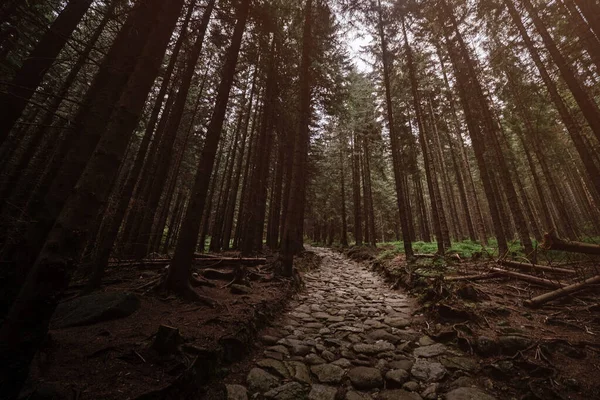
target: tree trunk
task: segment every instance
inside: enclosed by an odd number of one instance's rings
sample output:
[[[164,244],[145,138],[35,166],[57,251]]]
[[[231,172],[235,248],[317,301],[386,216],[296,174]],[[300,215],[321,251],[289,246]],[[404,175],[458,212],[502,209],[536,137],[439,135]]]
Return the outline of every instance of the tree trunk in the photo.
[[[168,289],[172,290],[185,297],[190,296],[195,297],[189,282],[191,271],[191,264],[195,249],[207,195],[210,178],[212,173],[228,103],[237,63],[242,40],[245,29],[250,6],[250,0],[241,0],[238,4],[236,14],[236,22],[230,46],[227,52],[225,63],[222,70],[223,74],[218,88],[214,111],[207,129],[206,137],[200,158],[189,203],[184,219],[166,284]]]
[[[383,77],[386,95],[386,112],[394,165],[400,166],[400,155],[397,146],[396,128],[394,123],[393,108],[391,93],[390,70],[389,64],[390,60],[384,28],[381,1],[378,0],[378,30],[382,55],[383,73]],[[408,221],[406,211],[408,208],[408,199],[405,198],[404,193],[403,172],[398,168],[394,168],[394,172],[397,198],[404,247],[406,258],[412,258],[413,252]]]
[[[311,106],[311,88],[312,84],[311,71],[313,45],[312,18],[313,0],[307,0],[304,11],[304,22],[302,42],[302,51],[299,81],[300,86],[299,123],[298,131],[295,140],[289,202],[287,212],[285,216],[285,227],[282,239],[281,253],[283,266],[282,275],[287,276],[293,276],[293,256],[303,248],[303,228],[306,192],[306,171],[310,136]]]

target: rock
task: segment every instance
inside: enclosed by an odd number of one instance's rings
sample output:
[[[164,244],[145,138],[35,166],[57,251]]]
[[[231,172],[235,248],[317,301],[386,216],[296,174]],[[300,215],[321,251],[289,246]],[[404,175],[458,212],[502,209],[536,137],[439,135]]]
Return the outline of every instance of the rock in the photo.
[[[445,400],[496,400],[495,398],[487,394],[479,389],[475,388],[460,387],[449,392],[445,395]]]
[[[427,400],[436,400],[437,398],[438,385],[439,384],[436,383],[429,385],[421,394],[422,397]]]
[[[413,367],[414,362],[413,360],[403,359],[405,360],[400,360],[392,361],[389,363],[389,367],[393,369],[400,369],[408,371]]]
[[[528,338],[520,336],[500,336],[498,340],[502,353],[508,355],[513,355],[519,351],[528,348],[533,342]]]
[[[346,394],[345,399],[348,400],[370,400],[373,398],[368,394],[364,393],[360,393],[353,391],[348,391]]]
[[[311,367],[311,372],[317,376],[318,380],[322,383],[340,383],[345,373],[343,369],[337,365],[329,364],[324,364],[320,365],[316,365]]]
[[[373,344],[357,344],[353,345],[353,350],[357,353],[374,355],[382,352],[395,350],[395,346],[388,342],[384,341],[380,341]]]
[[[327,362],[332,362],[334,361],[336,357],[335,354],[327,350],[324,350],[321,355]]]
[[[275,346],[266,347],[268,348],[266,350],[280,353],[286,356],[289,356],[290,354],[288,350],[285,346],[281,345],[277,345]]]
[[[429,382],[436,382],[442,379],[446,373],[446,370],[441,363],[428,361],[424,359],[417,359],[414,364],[411,370],[411,374],[416,378],[422,381]]]
[[[383,387],[383,378],[380,371],[376,368],[364,367],[356,367],[352,369],[347,373],[353,386],[357,389],[368,389],[379,388]]]
[[[441,357],[440,361],[444,367],[450,370],[456,370],[456,369],[465,371],[469,372],[473,372],[478,371],[479,367],[478,363],[474,360],[470,358],[466,357]]]
[[[349,360],[344,358],[341,358],[335,361],[331,363],[338,366],[339,366],[343,368],[347,368],[351,366],[352,364]]]
[[[310,400],[335,400],[336,395],[337,391],[337,388],[329,386],[317,384],[313,384],[311,388],[308,398]]]
[[[263,393],[278,385],[279,381],[276,377],[267,372],[262,369],[254,367],[249,373],[246,379],[248,385],[251,392],[259,392]]]
[[[325,364],[326,362],[324,359],[313,353],[309,354],[304,358],[305,363],[309,365],[314,365]]]
[[[429,358],[437,356],[446,353],[446,346],[438,343],[433,345],[416,348],[413,352],[414,357],[422,357]]]
[[[290,347],[290,352],[292,355],[303,356],[308,355],[311,351],[311,347],[310,347],[306,345],[294,345]]]
[[[384,323],[395,328],[404,328],[410,325],[410,321],[407,319],[399,317],[387,317],[384,319]]]
[[[309,371],[307,366],[301,362],[295,361],[286,361],[285,366],[287,367],[291,377],[297,381],[309,384],[312,382]]]
[[[230,288],[231,293],[236,294],[250,294],[252,291],[253,290],[249,287],[244,285],[236,284],[232,284]]]
[[[257,365],[262,368],[283,378],[290,378],[290,374],[284,363],[278,360],[268,358],[257,361]]]
[[[271,346],[272,345],[276,345],[279,339],[273,336],[265,335],[264,335],[260,337],[261,341],[263,344]]]
[[[269,358],[275,359],[283,362],[284,356],[282,353],[268,350],[265,350],[264,353],[265,356]]]
[[[126,292],[103,292],[80,297],[59,304],[53,316],[53,328],[63,328],[77,326],[83,326],[126,317],[132,314],[140,308],[141,303],[137,296],[132,293]]]
[[[367,334],[368,337],[376,341],[382,340],[395,344],[399,343],[402,339],[398,336],[390,333],[383,329],[377,329],[373,331],[372,331]]]
[[[422,346],[430,346],[436,344],[436,342],[426,335],[423,335],[419,340],[419,344]]]
[[[304,386],[297,382],[291,382],[275,388],[265,393],[264,395],[266,399],[281,400],[296,400],[302,398],[305,392]]]
[[[395,388],[401,388],[403,384],[407,381],[409,377],[409,373],[405,370],[399,369],[395,369],[397,370],[392,370],[388,371],[385,375],[386,387],[394,389]]]
[[[226,396],[227,394],[226,400],[248,400],[247,391],[245,387],[240,385],[225,385],[226,389]]]
[[[488,356],[496,354],[498,351],[498,344],[492,339],[488,337],[484,336],[479,336],[476,341],[476,349],[478,353],[484,356]]]
[[[461,376],[452,382],[447,386],[450,388],[469,387],[476,386],[475,381],[470,377],[465,376]]]
[[[412,392],[408,392],[401,389],[391,390],[382,391],[379,395],[378,399],[381,400],[423,400],[419,394]]]
[[[407,381],[409,382],[404,383],[402,387],[404,389],[413,392],[417,392],[415,391],[419,390],[420,385],[416,382],[412,381]]]

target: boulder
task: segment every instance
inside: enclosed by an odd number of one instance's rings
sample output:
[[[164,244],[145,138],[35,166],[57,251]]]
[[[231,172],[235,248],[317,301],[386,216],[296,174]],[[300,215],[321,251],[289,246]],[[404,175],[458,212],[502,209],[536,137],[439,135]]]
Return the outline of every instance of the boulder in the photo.
[[[132,293],[126,292],[106,292],[102,293],[96,293],[89,295],[76,298],[63,303],[59,304],[53,316],[53,322],[54,328],[64,328],[68,327],[89,325],[97,323],[126,317],[132,314],[140,308],[141,303],[137,296]]]
[[[446,370],[443,365],[437,362],[433,362],[422,359],[417,359],[414,364],[411,370],[412,375],[419,380],[426,382],[435,382],[439,381],[443,378],[446,373]]]
[[[240,385],[235,385],[231,384],[233,385],[226,385],[226,400],[248,400],[247,391],[245,387]]]
[[[476,388],[461,387],[448,392],[445,396],[445,400],[496,400],[495,398]]]
[[[297,382],[291,382],[283,385],[270,390],[264,394],[265,399],[282,400],[295,400],[303,398],[305,391],[304,386]]]
[[[383,378],[380,371],[376,368],[364,367],[356,367],[352,369],[347,373],[353,386],[357,389],[368,389],[379,388],[383,387]]]
[[[317,384],[313,384],[311,388],[308,398],[310,400],[335,400],[336,395],[337,391],[337,388],[329,386]]]
[[[277,386],[280,381],[274,376],[260,368],[253,368],[247,376],[246,380],[248,384],[249,388],[251,392],[259,392],[264,393]]]
[[[324,364],[320,365],[315,365],[311,367],[312,373],[316,375],[320,383],[331,383],[333,384],[340,383],[345,373],[343,369],[337,365],[329,364]]]
[[[387,388],[401,388],[403,384],[407,381],[409,377],[409,373],[405,370],[399,369],[395,369],[397,370],[392,370],[388,371],[385,375],[386,385]]]
[[[419,394],[412,392],[408,392],[399,388],[398,390],[390,390],[382,391],[379,395],[378,399],[381,400],[422,400],[422,398]]]

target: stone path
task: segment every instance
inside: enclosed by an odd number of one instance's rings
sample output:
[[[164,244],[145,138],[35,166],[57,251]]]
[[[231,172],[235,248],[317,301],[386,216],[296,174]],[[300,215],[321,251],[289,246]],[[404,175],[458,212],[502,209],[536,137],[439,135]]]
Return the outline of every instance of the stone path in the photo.
[[[411,308],[407,297],[399,292],[389,290],[381,279],[365,267],[327,249],[313,249],[324,257],[321,268],[305,275],[306,290],[290,306],[289,312],[270,330],[276,334],[260,338],[266,346],[264,353],[247,375],[246,385],[226,385],[228,400],[244,400],[248,398],[284,400],[308,399],[313,400],[350,400],[371,399],[394,400],[444,399],[451,400],[494,400],[492,396],[473,386],[474,380],[468,376],[478,369],[478,364],[473,360],[411,329]]]

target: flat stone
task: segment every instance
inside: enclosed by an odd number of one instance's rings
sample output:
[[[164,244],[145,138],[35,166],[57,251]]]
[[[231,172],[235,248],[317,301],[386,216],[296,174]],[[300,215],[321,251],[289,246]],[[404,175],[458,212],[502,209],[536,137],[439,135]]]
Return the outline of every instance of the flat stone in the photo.
[[[384,329],[377,329],[368,333],[367,335],[370,339],[378,341],[379,340],[383,340],[391,343],[396,344],[402,340],[399,336],[391,334]]]
[[[348,359],[344,358],[340,358],[340,359],[333,361],[332,364],[339,366],[343,368],[347,368],[351,366],[352,364]]]
[[[412,381],[407,381],[409,382],[404,383],[402,387],[404,389],[413,392],[417,392],[415,391],[419,390],[420,385],[416,382]]]
[[[384,319],[384,323],[395,328],[404,328],[410,325],[410,321],[407,319],[399,317],[388,317]]]
[[[58,305],[53,316],[53,327],[57,328],[61,328],[90,325],[100,322],[123,318],[132,314],[139,309],[141,304],[139,299],[134,293],[113,291],[109,292],[96,293],[85,296],[75,298]]]
[[[395,346],[388,342],[384,341],[380,341],[373,344],[357,344],[353,345],[353,350],[358,353],[364,354],[368,354],[372,355],[387,351],[391,351],[395,350]]]
[[[473,372],[478,371],[479,367],[478,363],[474,360],[470,358],[466,357],[441,357],[440,361],[444,367],[450,370],[456,370],[456,369],[465,371],[469,372]]]
[[[262,359],[257,362],[258,366],[268,371],[269,372],[279,376],[282,378],[289,378],[290,374],[284,363],[278,360],[268,358]]]
[[[317,312],[312,314],[313,317],[319,319],[327,319],[331,317],[331,315],[323,312]]]
[[[272,336],[268,335],[264,335],[260,337],[261,341],[261,342],[267,345],[276,345],[279,338]]]
[[[427,400],[436,400],[437,398],[437,393],[439,384],[435,383],[429,385],[421,394],[422,397]]]
[[[317,376],[318,380],[322,383],[340,383],[345,373],[344,369],[336,365],[330,364],[324,364],[320,365],[316,365],[311,367],[311,372]]]
[[[419,380],[426,382],[436,382],[442,379],[446,373],[446,370],[443,365],[437,362],[432,362],[424,359],[418,358],[415,362],[411,370],[412,375]]]
[[[304,356],[310,353],[311,351],[311,347],[306,345],[294,345],[290,347],[290,353],[297,356]]]
[[[422,397],[418,394],[413,392],[409,392],[401,389],[391,390],[382,391],[379,395],[378,399],[381,400],[422,400]]]
[[[335,400],[336,395],[337,391],[337,388],[329,386],[317,384],[313,384],[311,388],[308,398],[310,400]]]
[[[304,386],[297,382],[291,382],[275,388],[265,393],[264,395],[266,399],[281,400],[296,400],[303,397],[305,390]]]
[[[475,388],[461,387],[448,392],[445,396],[445,400],[496,400],[496,398],[487,394],[479,389]]]
[[[279,380],[274,376],[260,368],[253,368],[249,373],[246,379],[248,385],[251,392],[266,392],[272,388],[278,386]]]
[[[361,393],[353,391],[347,391],[345,399],[348,400],[371,400],[372,398],[369,394],[365,393]]]
[[[436,342],[428,336],[426,334],[419,339],[419,345],[424,346],[430,346],[436,344]]]
[[[284,354],[275,351],[265,350],[264,353],[265,356],[269,358],[275,359],[281,361],[283,361],[284,357]]]
[[[309,365],[314,365],[325,364],[326,362],[324,359],[313,353],[309,354],[304,358],[305,363]]]
[[[226,399],[229,400],[248,400],[247,391],[247,390],[244,386],[240,385],[236,385],[232,384],[233,385],[225,385],[226,389]]]
[[[312,322],[304,324],[304,327],[312,329],[319,329],[324,328],[324,324],[316,322]]]
[[[290,374],[291,378],[300,382],[310,384],[312,383],[312,381],[308,367],[304,363],[297,361],[286,361],[285,366],[287,367]]]
[[[361,333],[364,332],[364,328],[359,327],[355,326],[341,326],[336,328],[339,331],[345,331],[357,333]]]
[[[289,351],[285,346],[281,345],[277,345],[275,346],[271,346],[266,348],[266,350],[267,350],[280,353],[284,355],[289,356]]]
[[[327,350],[324,350],[321,355],[325,360],[329,362],[333,362],[334,361],[336,357],[335,354]]]
[[[409,379],[409,373],[405,370],[399,369],[395,369],[397,370],[392,370],[388,371],[385,375],[386,385],[387,388],[401,388],[404,383]]]
[[[368,389],[379,388],[383,387],[383,378],[380,371],[378,369],[374,368],[360,366],[352,369],[347,373],[353,386],[357,389]]]
[[[416,348],[413,352],[414,357],[422,357],[429,358],[441,355],[445,353],[447,349],[445,345],[439,343],[433,345]]]
[[[328,322],[342,322],[346,319],[342,316],[329,316],[327,319]]]
[[[390,368],[396,369],[400,369],[408,371],[413,367],[414,362],[413,360],[403,359],[404,360],[399,360],[391,361],[389,364]]]

